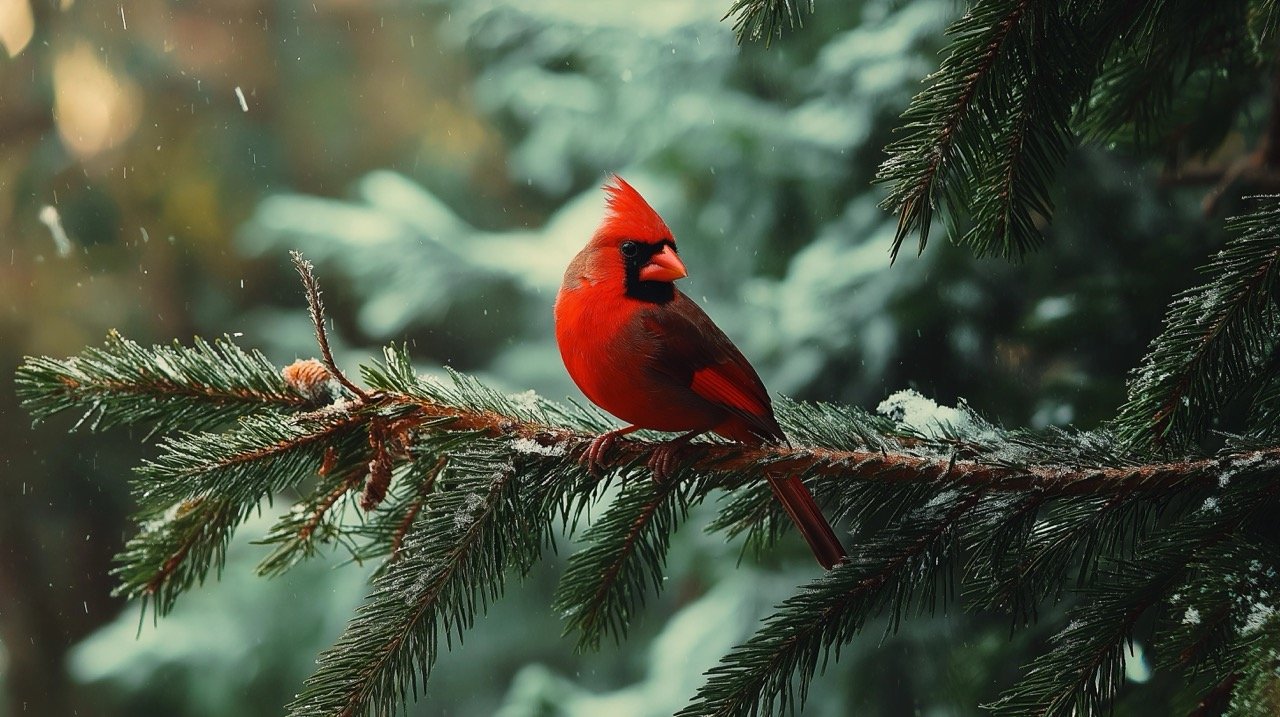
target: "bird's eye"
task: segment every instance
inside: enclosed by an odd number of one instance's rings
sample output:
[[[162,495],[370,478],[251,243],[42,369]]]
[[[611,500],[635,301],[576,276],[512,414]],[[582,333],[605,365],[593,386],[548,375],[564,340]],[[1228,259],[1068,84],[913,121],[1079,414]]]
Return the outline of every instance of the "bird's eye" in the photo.
[[[625,257],[633,257],[637,255],[638,251],[638,246],[636,242],[632,241],[624,241],[620,247],[621,254]]]

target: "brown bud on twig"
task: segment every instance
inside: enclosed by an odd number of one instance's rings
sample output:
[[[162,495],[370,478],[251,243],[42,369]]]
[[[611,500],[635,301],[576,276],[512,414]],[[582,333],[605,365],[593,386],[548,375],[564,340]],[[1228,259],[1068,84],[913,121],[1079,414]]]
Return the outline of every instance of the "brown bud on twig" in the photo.
[[[323,454],[322,463],[317,472],[321,476],[327,476],[333,469],[337,462],[337,452],[333,446],[327,446]]]
[[[311,401],[320,402],[329,400],[334,395],[330,384],[332,378],[329,369],[319,360],[313,358],[297,360],[281,370],[281,374],[288,385]]]

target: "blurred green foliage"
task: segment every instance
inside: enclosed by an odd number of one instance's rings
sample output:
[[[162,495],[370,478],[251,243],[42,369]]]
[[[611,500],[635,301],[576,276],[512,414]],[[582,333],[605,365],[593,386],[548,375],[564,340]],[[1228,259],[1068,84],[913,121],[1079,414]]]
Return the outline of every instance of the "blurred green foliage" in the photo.
[[[674,229],[692,276],[686,288],[736,340],[778,394],[870,405],[909,385],[947,404],[962,396],[986,416],[1012,425],[1095,424],[1112,413],[1172,294],[1195,281],[1191,269],[1220,246],[1220,224],[1200,216],[1200,191],[1161,186],[1151,157],[1085,149],[1070,158],[1045,249],[1019,265],[973,259],[967,250],[940,244],[888,266],[894,227],[869,185],[900,113],[937,61],[942,29],[959,9],[949,0],[865,0],[827,5],[771,47],[736,44],[721,3],[388,1],[383,3],[141,0],[127,4],[16,1],[0,61],[0,258],[0,366],[8,376],[24,354],[71,355],[113,327],[144,343],[233,333],[281,363],[315,351],[286,255],[299,248],[318,263],[330,295],[339,362],[352,364],[389,339],[407,339],[425,369],[447,363],[513,390],[534,389],[552,398],[574,394],[552,342],[550,306],[563,267],[599,221],[604,174],[616,170],[635,183]],[[126,471],[150,450],[136,441],[63,436],[61,423],[32,433],[7,380],[0,390],[0,714],[277,715],[361,592],[361,573],[314,566],[268,583],[250,575],[264,549],[239,543],[220,582],[184,599],[162,625],[138,624],[138,612],[110,598],[109,559],[125,539]],[[669,588],[623,646],[575,656],[548,606],[560,561],[548,561],[489,614],[445,662],[412,714],[668,714],[691,695],[705,669],[810,568],[804,555],[773,556],[763,566],[697,531],[697,515],[672,545]],[[1037,633],[1010,635],[1003,618],[950,617],[915,622],[881,642],[862,638],[814,689],[812,714],[969,715],[1013,681]],[[54,206],[72,245],[64,257],[40,216]],[[1254,140],[1248,128],[1228,131],[1221,153],[1228,160]],[[1120,704],[1118,715],[1164,715],[1167,704]],[[22,13],[30,9],[32,36],[19,45]]]

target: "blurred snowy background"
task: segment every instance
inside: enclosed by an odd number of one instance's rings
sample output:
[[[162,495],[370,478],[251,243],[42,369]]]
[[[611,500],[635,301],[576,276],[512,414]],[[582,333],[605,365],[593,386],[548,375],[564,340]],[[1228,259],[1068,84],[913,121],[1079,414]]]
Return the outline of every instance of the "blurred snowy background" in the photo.
[[[723,16],[730,0],[484,2],[457,0],[180,1],[0,0],[0,373],[9,377],[23,354],[71,355],[115,328],[143,343],[229,334],[283,363],[315,352],[287,250],[301,249],[320,266],[342,364],[353,367],[390,341],[409,341],[424,371],[447,364],[512,391],[531,389],[558,400],[576,395],[553,346],[550,308],[563,268],[600,219],[605,173],[615,170],[635,184],[672,226],[692,275],[684,286],[736,340],[777,394],[871,407],[909,386],[950,406],[963,396],[979,413],[1012,426],[1093,425],[1110,416],[1172,293],[1193,283],[1189,270],[1216,240],[1198,212],[1197,193],[1159,188],[1148,158],[1089,150],[1072,157],[1045,249],[1019,265],[977,259],[941,240],[889,266],[893,218],[880,210],[870,181],[901,111],[937,62],[943,29],[963,8],[950,0],[820,2],[804,26],[772,44],[737,45]],[[251,573],[263,551],[246,528],[220,580],[183,598],[172,617],[139,626],[138,609],[111,597],[110,559],[128,533],[128,470],[151,450],[133,435],[65,436],[70,421],[32,429],[4,378],[0,399],[0,715],[278,715],[362,595],[365,570],[335,558],[269,582]],[[683,705],[713,662],[814,568],[800,552],[739,561],[740,548],[699,533],[699,515],[676,537],[666,591],[637,622],[628,643],[577,656],[548,604],[564,558],[549,561],[516,587],[441,664],[412,715],[666,715]],[[912,621],[891,637],[875,624],[815,686],[808,714],[969,716],[1011,682],[1040,633],[1010,634],[1005,617],[952,615]],[[1164,715],[1167,705],[1123,703],[1117,714]],[[1141,658],[1130,661],[1133,680],[1163,679]]]

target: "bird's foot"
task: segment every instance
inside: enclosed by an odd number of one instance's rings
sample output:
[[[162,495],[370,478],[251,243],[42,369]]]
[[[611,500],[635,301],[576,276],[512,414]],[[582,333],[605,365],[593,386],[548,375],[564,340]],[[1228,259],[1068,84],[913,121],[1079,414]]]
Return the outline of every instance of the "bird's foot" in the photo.
[[[677,455],[680,445],[674,446],[667,442],[654,448],[648,460],[647,465],[655,482],[665,482],[675,471],[679,467]]]
[[[652,450],[647,465],[651,471],[653,479],[658,482],[664,482],[674,474],[680,466],[679,453],[687,443],[704,431],[695,431],[683,435],[659,445]]]
[[[635,425],[624,428],[612,430],[602,434],[591,441],[588,445],[582,457],[582,462],[593,475],[600,476],[604,471],[604,464],[606,456],[612,448],[618,437],[639,429]]]

